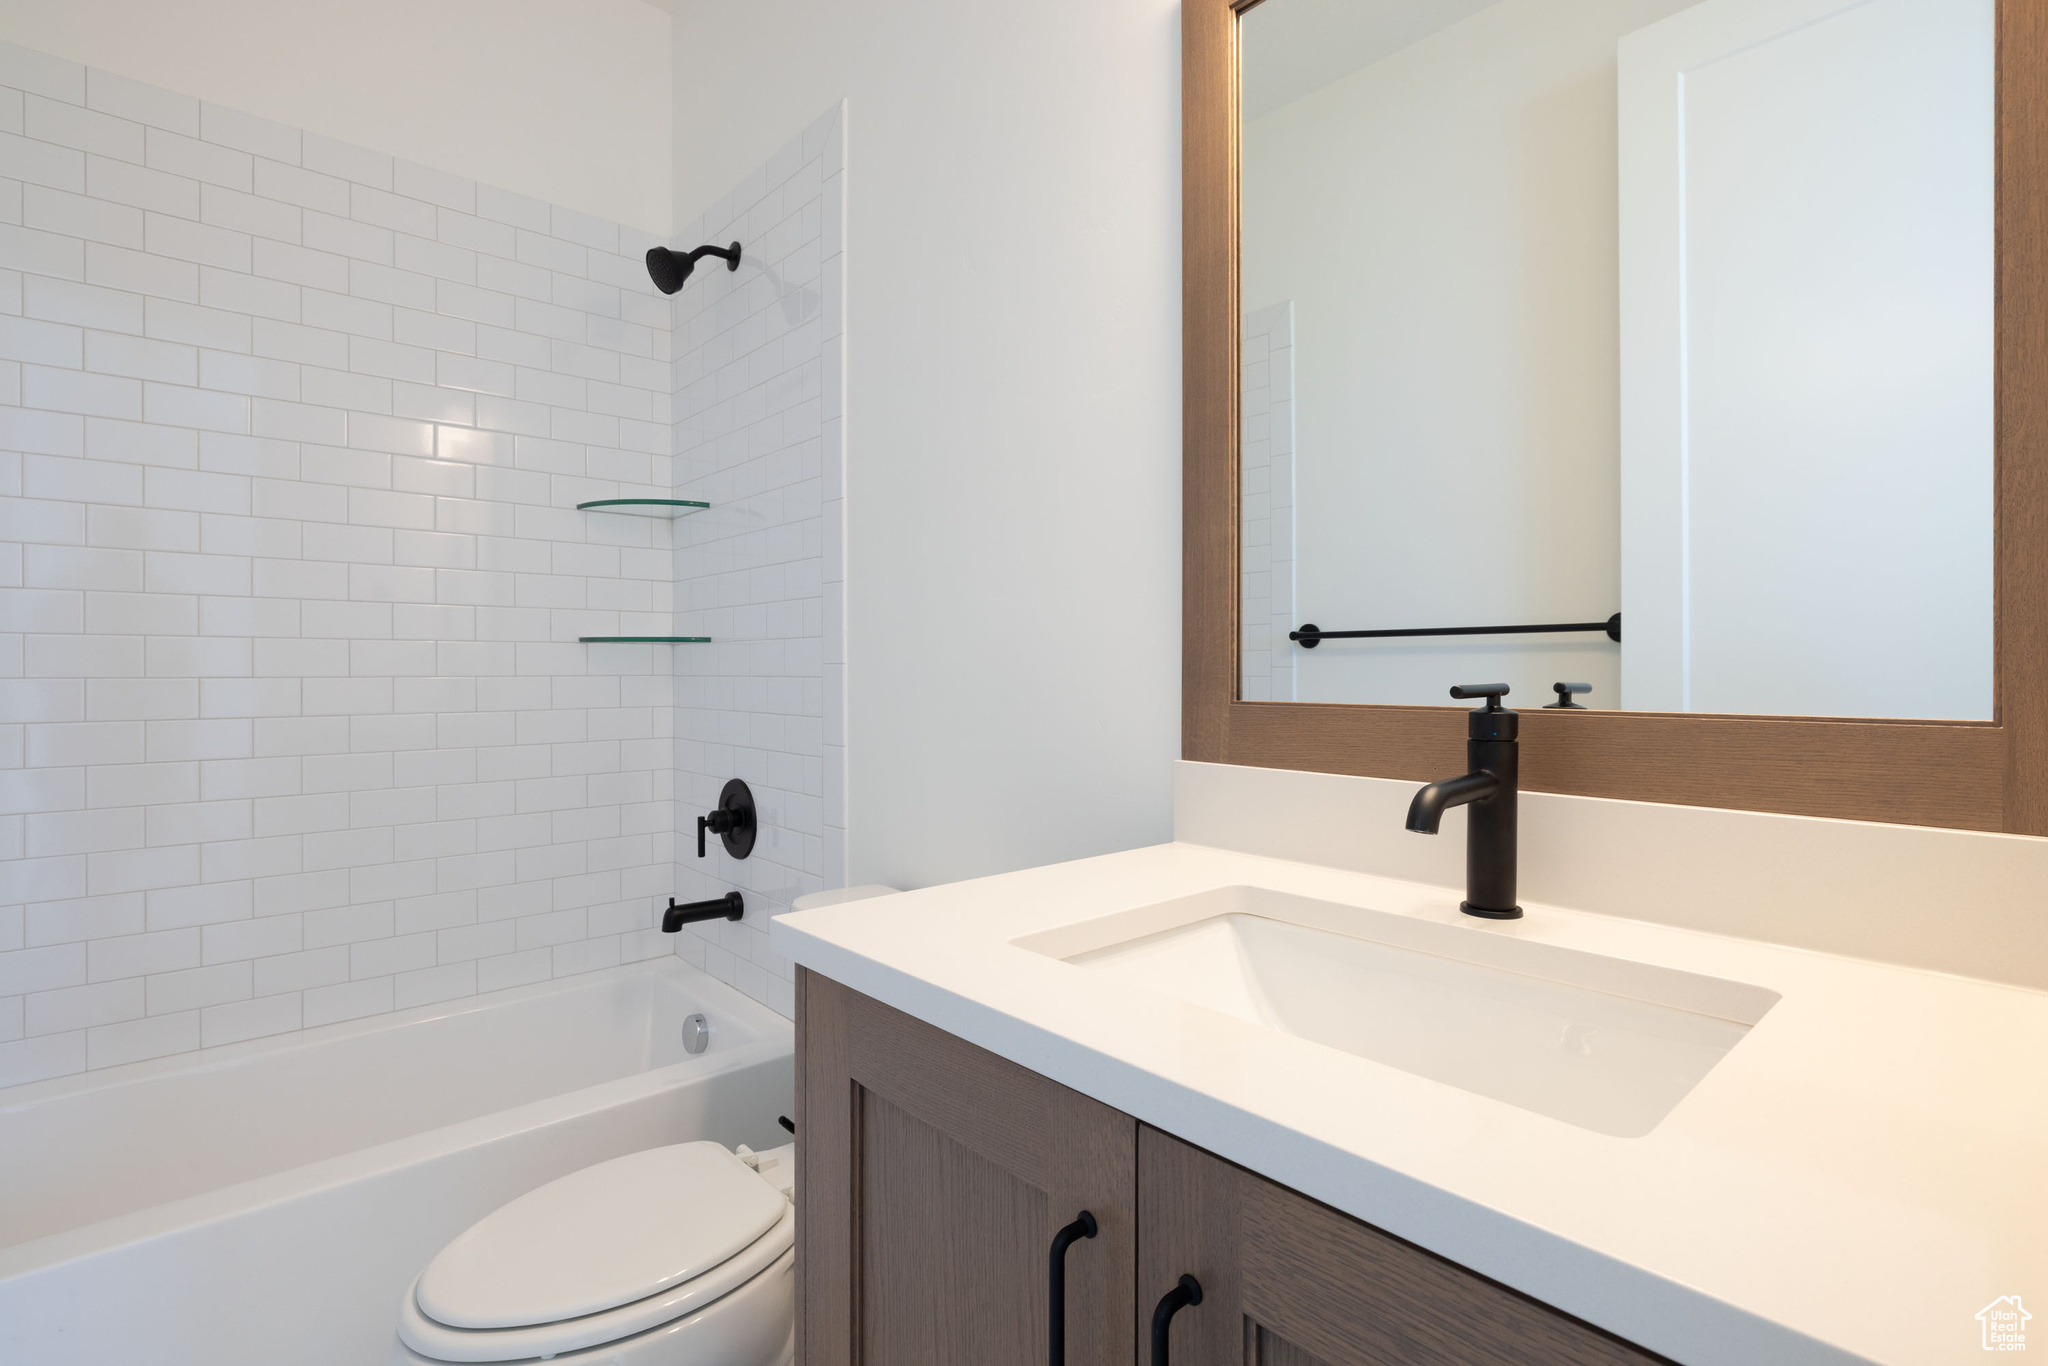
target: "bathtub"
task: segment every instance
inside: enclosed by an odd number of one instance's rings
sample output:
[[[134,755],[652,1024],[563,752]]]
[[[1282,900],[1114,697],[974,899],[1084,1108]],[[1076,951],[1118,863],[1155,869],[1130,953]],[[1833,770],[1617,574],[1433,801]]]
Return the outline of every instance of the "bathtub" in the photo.
[[[393,1343],[396,1308],[411,1279],[450,1238],[507,1200],[569,1171],[638,1149],[701,1138],[762,1148],[788,1141],[776,1118],[793,1112],[793,1029],[783,1018],[675,958],[668,958],[266,1040],[0,1090],[0,1360],[18,1366],[379,1366]],[[714,1031],[704,1053],[684,1051],[683,1021],[702,1011]]]

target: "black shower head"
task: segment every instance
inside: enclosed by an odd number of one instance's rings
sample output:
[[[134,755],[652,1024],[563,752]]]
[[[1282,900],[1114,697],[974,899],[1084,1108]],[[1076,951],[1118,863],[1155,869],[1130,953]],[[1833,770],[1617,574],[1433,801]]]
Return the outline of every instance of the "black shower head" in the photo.
[[[684,254],[659,246],[649,249],[645,258],[647,269],[654,284],[663,294],[672,294],[678,291],[690,276],[698,259],[706,255],[721,257],[727,261],[729,270],[736,271],[740,263],[741,244],[734,240],[727,249],[706,245]]]

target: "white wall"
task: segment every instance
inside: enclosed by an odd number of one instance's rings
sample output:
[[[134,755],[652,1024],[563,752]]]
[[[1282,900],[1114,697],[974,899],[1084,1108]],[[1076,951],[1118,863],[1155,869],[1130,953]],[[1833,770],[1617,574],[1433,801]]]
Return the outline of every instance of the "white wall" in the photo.
[[[723,191],[840,97],[848,98],[847,299],[849,880],[917,886],[1160,840],[1170,833],[1170,762],[1178,748],[1180,431],[1179,7],[1170,0],[1060,0],[1036,7],[884,0],[856,7],[819,0],[687,0],[676,13],[676,181],[682,214]]]
[[[1244,143],[1244,304],[1248,311],[1292,299],[1296,313],[1298,614],[1329,630],[1604,620],[1620,607],[1615,40],[1692,0],[1504,0],[1247,125]],[[1601,634],[1468,640],[1330,642],[1295,655],[1302,701],[1446,704],[1449,684],[1503,678],[1523,706],[1550,701],[1557,679],[1593,682],[1589,706],[1617,705],[1619,649]],[[1258,62],[1263,24],[1285,21],[1286,6],[1251,11],[1244,22],[1248,64]]]
[[[641,0],[115,0],[8,0],[0,9],[1,39],[665,236],[671,226],[670,17]]]
[[[1242,116],[1250,122],[1407,47],[1491,5],[1493,0],[1297,0],[1260,11],[1247,27],[1255,39],[1242,45],[1240,75]]]
[[[638,259],[653,239],[575,212],[0,43],[0,1085],[310,1026],[673,951],[653,925],[673,869],[670,646],[577,644],[579,634],[667,634],[674,568],[668,522],[575,511],[579,500],[670,492],[670,313]]]

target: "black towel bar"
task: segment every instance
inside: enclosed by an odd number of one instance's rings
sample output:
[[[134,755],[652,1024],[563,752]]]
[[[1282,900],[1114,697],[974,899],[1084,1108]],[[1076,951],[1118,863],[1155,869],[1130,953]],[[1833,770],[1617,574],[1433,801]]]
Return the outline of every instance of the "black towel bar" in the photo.
[[[1603,632],[1615,642],[1621,641],[1621,614],[1617,612],[1604,622],[1590,622],[1491,626],[1327,631],[1311,623],[1289,633],[1289,639],[1299,643],[1304,649],[1313,649],[1324,640],[1342,639],[1558,633]]]

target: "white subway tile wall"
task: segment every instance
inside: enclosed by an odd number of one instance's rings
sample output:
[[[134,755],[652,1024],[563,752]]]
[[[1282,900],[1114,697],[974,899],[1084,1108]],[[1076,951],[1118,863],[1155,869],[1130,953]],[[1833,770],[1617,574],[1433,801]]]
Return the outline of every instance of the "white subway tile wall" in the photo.
[[[1287,638],[1296,625],[1295,584],[1293,317],[1291,301],[1247,313],[1244,323],[1242,353],[1241,563],[1242,595],[1241,697],[1248,701],[1285,701],[1296,699],[1296,645]]]
[[[596,219],[14,47],[0,45],[0,901],[0,1086],[297,1029],[674,951],[652,925],[676,871],[673,646],[579,645],[581,634],[668,635],[676,618],[674,528],[666,521],[575,512],[586,498],[668,495],[675,484],[671,304],[652,289],[639,258],[653,240]],[[811,368],[763,386],[814,385],[807,407],[774,403],[790,434],[719,492],[790,518],[706,554],[746,554],[761,595],[690,601],[694,613],[787,650],[726,680],[753,710],[718,742],[820,841],[818,653],[821,321],[773,339],[777,356],[808,343]],[[821,243],[814,203],[809,236],[748,216],[809,259],[814,294]],[[720,974],[789,1009],[758,972]],[[760,275],[745,274],[720,299],[753,300]],[[789,866],[816,880],[822,853],[810,848]]]
[[[708,500],[714,507],[677,523],[677,634],[712,636],[710,647],[680,647],[675,666],[678,887],[699,898],[739,887],[748,905],[743,922],[707,921],[679,935],[683,956],[785,1014],[794,1013],[793,968],[767,947],[767,920],[806,892],[843,885],[845,876],[843,267],[844,105],[831,109],[680,234],[679,246],[744,244],[738,271],[706,257],[676,300],[676,497]],[[735,775],[748,781],[764,816],[760,841],[745,863],[728,858],[713,837],[706,860],[695,858],[695,822]]]

